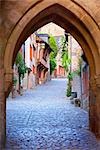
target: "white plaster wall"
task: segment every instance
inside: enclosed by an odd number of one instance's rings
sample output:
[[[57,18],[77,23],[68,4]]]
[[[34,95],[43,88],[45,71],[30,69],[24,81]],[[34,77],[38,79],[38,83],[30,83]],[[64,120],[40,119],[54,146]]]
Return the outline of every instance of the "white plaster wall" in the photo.
[[[77,97],[80,98],[81,96],[81,88],[80,75],[79,77],[78,75],[74,77],[72,83],[72,92],[77,92]]]
[[[30,36],[25,42],[25,62],[27,67],[30,68]]]
[[[50,35],[57,36],[64,35],[64,32],[65,30],[59,26],[52,22],[50,23],[49,23],[46,25],[39,29],[38,30],[37,32],[40,33],[45,33]]]

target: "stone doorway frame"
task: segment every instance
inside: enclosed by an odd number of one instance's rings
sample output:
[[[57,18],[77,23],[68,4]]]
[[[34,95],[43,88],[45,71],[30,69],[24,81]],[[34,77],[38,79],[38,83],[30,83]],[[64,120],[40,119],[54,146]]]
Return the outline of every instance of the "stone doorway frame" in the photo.
[[[100,115],[99,117],[100,111],[100,92],[99,94],[100,86],[100,30],[99,26],[91,15],[81,6],[76,2],[73,0],[66,0],[68,1],[62,0],[47,0],[49,1],[43,0],[38,0],[34,2],[33,2],[32,6],[25,12],[21,18],[14,27],[12,32],[8,40],[5,51],[4,58],[4,62],[5,78],[4,76],[5,84],[5,96],[8,93],[12,84],[12,67],[18,51],[20,48],[22,44],[27,38],[28,36],[39,28],[46,24],[50,22],[53,22],[59,25],[71,34],[78,42],[82,48],[85,54],[89,64],[90,68],[90,129],[94,132],[96,136],[100,137]],[[5,131],[2,131],[2,137],[5,137]],[[95,101],[94,99],[93,97],[95,97]]]

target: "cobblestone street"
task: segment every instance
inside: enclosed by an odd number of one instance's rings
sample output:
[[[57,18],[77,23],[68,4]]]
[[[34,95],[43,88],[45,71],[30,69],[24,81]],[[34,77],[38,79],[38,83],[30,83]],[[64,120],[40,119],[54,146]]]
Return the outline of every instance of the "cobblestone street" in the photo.
[[[74,106],[74,105],[70,104],[70,102],[66,97],[65,93],[66,87],[66,80],[64,79],[53,79],[52,81],[40,86],[38,86],[33,90],[26,91],[23,96],[19,96],[14,99],[13,100],[9,98],[7,102],[7,141],[5,150],[100,150],[99,143],[96,139],[93,133],[90,132],[88,128],[88,113],[80,108]]]

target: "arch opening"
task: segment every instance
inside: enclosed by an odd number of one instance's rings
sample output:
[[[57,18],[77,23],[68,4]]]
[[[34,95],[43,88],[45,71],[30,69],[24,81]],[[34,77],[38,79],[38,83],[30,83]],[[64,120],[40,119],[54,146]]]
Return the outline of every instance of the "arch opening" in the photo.
[[[67,6],[64,7],[64,4],[61,4],[60,1],[57,5],[57,3],[45,5],[38,4],[35,6],[30,8],[22,17],[16,25],[13,30],[9,38],[6,48],[4,58],[5,78],[6,93],[8,93],[9,90],[12,82],[12,67],[14,63],[16,56],[23,42],[27,39],[30,34],[34,32],[38,29],[44,25],[45,25],[50,22],[53,22],[58,25],[65,29],[68,32],[76,39],[82,48],[85,54],[89,64],[90,68],[90,78],[95,77],[95,75],[100,73],[99,65],[99,60],[100,54],[98,46],[99,44],[95,39],[93,35],[93,31],[90,31],[90,28],[86,23],[84,19],[84,16],[86,16],[90,18],[90,20],[91,30],[95,25],[98,32],[98,28],[95,23],[93,19],[81,8],[78,7],[80,6],[75,6],[78,4],[74,4],[76,9],[74,10],[73,8],[72,10]],[[80,19],[80,15],[76,12],[80,12],[78,10],[78,8],[80,9],[82,13],[82,17]],[[37,9],[38,7],[39,9],[39,10]]]
[[[73,35],[73,36],[78,42],[81,46],[87,58],[88,62],[90,66],[90,71],[92,75],[90,76],[93,76],[96,72],[96,62],[94,61],[99,61],[94,59],[95,55],[98,55],[97,50],[97,45],[96,45],[94,40],[93,39],[90,35],[90,31],[89,33],[88,28],[85,27],[84,23],[71,12],[58,4],[56,4],[46,8],[40,12],[34,17],[27,22],[26,20],[27,16],[23,16],[23,18],[26,22],[24,27],[22,26],[23,24],[19,22],[19,26],[18,23],[13,32],[10,41],[8,41],[8,44],[6,48],[4,59],[5,59],[4,61],[5,69],[11,67],[13,63],[17,53],[23,42],[27,39],[29,35],[44,25],[50,22],[53,22],[57,24]],[[11,39],[15,36],[16,36],[15,41],[14,40],[11,44]],[[13,35],[15,30],[15,34],[16,34],[16,30],[18,31],[18,35],[17,35]],[[11,59],[7,59],[8,56]],[[9,60],[7,64],[6,60]],[[55,11],[56,9],[56,13]],[[95,53],[94,51],[95,49]]]

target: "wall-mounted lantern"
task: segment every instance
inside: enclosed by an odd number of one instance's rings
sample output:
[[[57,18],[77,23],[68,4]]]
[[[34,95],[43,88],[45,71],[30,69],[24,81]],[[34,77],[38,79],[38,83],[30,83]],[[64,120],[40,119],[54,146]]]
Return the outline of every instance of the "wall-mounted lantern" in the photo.
[[[41,43],[41,49],[45,49],[45,43]]]

